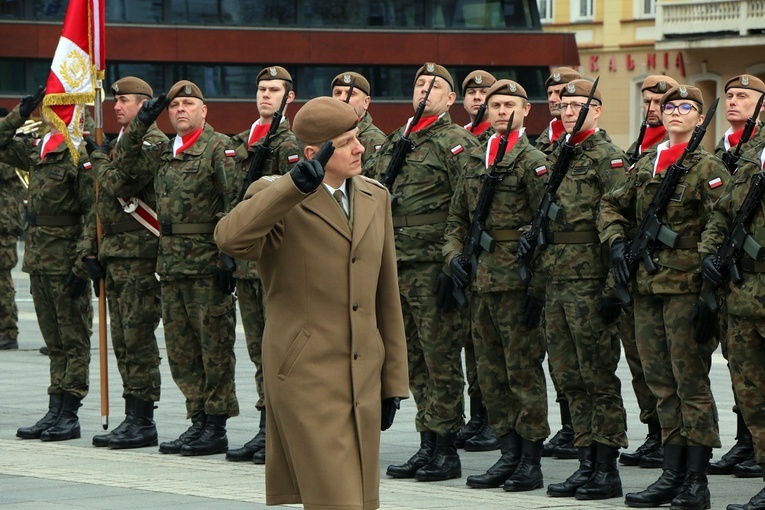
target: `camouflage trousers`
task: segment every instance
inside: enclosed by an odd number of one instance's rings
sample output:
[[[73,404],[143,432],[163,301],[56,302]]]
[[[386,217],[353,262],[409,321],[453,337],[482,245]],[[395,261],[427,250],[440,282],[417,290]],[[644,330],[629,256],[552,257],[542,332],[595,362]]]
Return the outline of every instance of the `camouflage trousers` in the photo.
[[[729,360],[727,335],[729,322],[728,317],[727,304],[724,298],[721,301],[721,305],[717,315],[718,323],[718,327],[717,332],[722,354],[725,360]],[[734,400],[734,404],[731,410],[735,413],[740,413],[740,406],[735,389],[733,387]],[[728,362],[728,367],[732,380],[734,376],[729,363]]]
[[[523,438],[533,441],[545,439],[550,433],[547,417],[547,401],[546,382],[542,365],[545,355],[545,341],[541,326],[529,330],[523,323],[521,307],[526,291],[509,291],[477,294],[472,295],[471,308],[473,321],[472,336],[476,352],[479,383],[483,391],[484,403],[488,410],[489,421],[495,433],[500,437],[514,430]]]
[[[657,411],[662,430],[662,440],[664,444],[686,445],[700,445],[715,448],[721,447],[719,435],[717,410],[710,386],[709,374],[711,363],[711,355],[717,347],[717,339],[712,339],[702,345],[693,340],[693,328],[689,325],[692,309],[698,299],[698,294],[680,294],[676,295],[636,295],[634,303],[637,345],[647,383],[657,400]]]
[[[50,385],[47,394],[59,394],[67,392],[81,399],[87,395],[89,390],[89,369],[93,312],[90,289],[82,296],[73,300],[67,295],[65,285],[66,275],[50,275],[30,274],[30,287],[40,330],[49,352]]]
[[[255,375],[256,389],[258,394],[257,409],[262,409],[264,405],[264,390],[262,360],[262,337],[265,324],[265,292],[260,279],[237,279],[236,291],[239,309],[245,334],[245,340],[249,356],[256,369]]]
[[[407,343],[410,389],[414,397],[417,408],[415,423],[417,431],[431,431],[441,434],[456,432],[464,425],[464,381],[461,357],[461,352],[466,335],[463,329],[462,311],[443,313],[436,305],[432,288],[442,265],[429,263],[399,266],[399,278],[402,307]]]
[[[108,302],[112,344],[123,386],[123,397],[132,396],[144,401],[159,402],[161,381],[159,368],[160,359],[155,332],[161,316],[161,301],[160,284],[155,275],[156,259],[147,259],[110,258],[107,262],[105,283]]]
[[[583,279],[568,281],[548,281],[546,288],[545,315],[548,350],[553,373],[569,404],[575,435],[575,447],[588,446],[595,442],[614,447],[626,447],[628,443],[626,433],[626,417],[621,394],[621,382],[615,374],[621,352],[615,333],[615,325],[606,326],[603,322],[597,307],[604,284],[602,280]]]
[[[468,386],[468,395],[472,398],[482,399],[482,394],[478,380],[476,354],[474,343],[472,338],[468,337],[465,341],[464,346],[465,370],[465,375]],[[477,297],[467,299],[478,299]]]
[[[186,399],[187,418],[201,411],[209,415],[226,415],[232,418],[240,413],[235,391],[235,356],[234,352],[235,330],[235,299],[233,295],[223,294],[212,277],[197,278],[185,278],[162,281],[162,313],[168,359],[172,377]]]
[[[0,236],[0,338],[4,337],[12,340],[16,340],[18,336],[18,312],[15,300],[15,290],[11,272],[18,262],[18,258],[16,248],[16,238],[11,236]]]
[[[658,422],[658,418],[656,408],[657,401],[646,383],[645,376],[637,347],[635,335],[635,329],[634,308],[631,306],[622,311],[619,319],[618,328],[618,333],[620,337],[625,358],[627,362],[632,378],[632,385],[640,411],[640,421],[643,423]]]
[[[749,318],[728,314],[727,338],[729,367],[731,372],[737,400],[745,422],[752,434],[758,464],[765,464],[765,320],[760,318]]]

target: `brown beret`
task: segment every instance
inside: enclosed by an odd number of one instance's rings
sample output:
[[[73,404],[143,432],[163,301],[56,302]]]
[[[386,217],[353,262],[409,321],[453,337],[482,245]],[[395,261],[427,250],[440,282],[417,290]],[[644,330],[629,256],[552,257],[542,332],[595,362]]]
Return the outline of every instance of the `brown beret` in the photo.
[[[495,82],[488,91],[486,98],[486,102],[488,102],[489,98],[494,95],[507,95],[520,97],[524,99],[528,99],[525,89],[518,83],[508,79],[503,79]]]
[[[586,79],[576,79],[571,81],[564,87],[560,93],[561,97],[568,96],[576,96],[589,97],[593,84],[594,83]],[[599,89],[596,90],[592,98],[602,105],[602,97]]]
[[[204,100],[203,94],[197,85],[190,81],[186,80],[181,80],[172,86],[167,95],[167,100],[170,101],[177,97],[192,97]]]
[[[440,77],[447,81],[453,92],[454,90],[454,84],[452,76],[446,68],[436,63],[428,62],[418,69],[415,76],[415,84],[421,75],[434,76]]]
[[[765,94],[765,83],[754,75],[744,74],[735,77],[726,82],[724,89],[726,92],[731,88],[737,88],[754,90]]]
[[[350,104],[325,96],[312,99],[304,104],[295,116],[292,127],[293,132],[299,141],[312,145],[319,145],[356,127],[359,120],[354,108]]]
[[[673,87],[661,97],[661,106],[672,100],[691,100],[699,104],[703,109],[703,96],[701,90],[696,87],[688,85],[678,85]]]
[[[280,66],[271,66],[265,68],[259,72],[256,79],[256,83],[258,83],[262,80],[269,80],[278,79],[283,80],[291,84],[293,83],[292,78],[288,71],[284,68]]]
[[[134,94],[146,96],[150,98],[153,97],[153,90],[146,82],[136,77],[128,76],[118,80],[111,85],[111,90],[113,95],[126,94]]]
[[[641,92],[646,90],[653,93],[663,94],[673,87],[678,85],[678,82],[672,78],[664,75],[649,75],[644,80],[641,86]]]
[[[565,84],[573,80],[582,79],[582,75],[574,69],[567,67],[559,67],[557,68],[553,68],[550,75],[545,82],[545,88],[554,85],[558,85]]]
[[[467,76],[462,83],[462,95],[464,96],[468,88],[474,88],[491,87],[496,82],[496,78],[488,72],[481,70],[476,70],[467,75]]]
[[[331,88],[338,86],[350,86],[353,82],[354,87],[365,93],[366,95],[370,95],[370,85],[367,79],[359,73],[353,72],[345,72],[336,76],[331,83]]]

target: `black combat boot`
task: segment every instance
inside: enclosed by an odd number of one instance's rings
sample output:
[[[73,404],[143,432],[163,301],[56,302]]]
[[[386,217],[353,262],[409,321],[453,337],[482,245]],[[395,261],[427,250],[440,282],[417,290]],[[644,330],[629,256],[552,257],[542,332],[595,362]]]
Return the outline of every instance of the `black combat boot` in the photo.
[[[184,456],[197,456],[210,455],[227,452],[228,446],[228,441],[226,433],[226,429],[227,415],[207,415],[207,417],[204,429],[198,438],[181,446],[180,454]]]
[[[658,480],[647,487],[644,491],[625,494],[625,504],[630,507],[641,508],[657,507],[671,502],[682,491],[686,473],[685,446],[669,444],[664,446],[664,452],[663,471]]]
[[[562,428],[548,442],[543,445],[542,457],[552,457],[560,459],[578,459],[578,451],[574,444],[574,430],[569,409],[568,402],[564,400],[559,403]]]
[[[61,412],[64,394],[50,394],[48,412],[38,421],[33,425],[29,427],[22,427],[17,430],[16,436],[23,439],[39,439],[43,431],[53,426],[57,421]]]
[[[620,478],[616,460],[619,455],[618,447],[613,447],[599,443],[595,443],[596,448],[594,473],[587,483],[580,487],[575,494],[576,499],[581,500],[599,500],[623,496],[622,487],[622,483]]]
[[[740,478],[762,478],[763,474],[762,467],[756,463],[754,456],[753,454],[750,458],[743,462],[736,465],[733,470],[734,476]]]
[[[81,399],[70,393],[64,391],[64,396],[62,404],[61,412],[57,421],[54,425],[41,433],[40,438],[43,441],[61,441],[73,439],[77,439],[81,437],[81,431],[77,413],[81,403]]]
[[[727,506],[727,510],[765,510],[765,488],[764,488],[749,500],[745,505],[731,504]],[[760,467],[765,473],[765,465],[760,465]]]
[[[259,465],[264,465],[266,460],[266,448],[264,444],[264,447],[254,453],[252,460],[253,463]]]
[[[663,454],[661,440],[661,428],[657,420],[648,423],[648,434],[643,444],[636,449],[635,452],[622,452],[619,458],[619,463],[626,466],[634,466],[641,465],[641,467],[663,467],[662,460]],[[645,465],[641,464],[642,460]]]
[[[465,451],[491,451],[500,449],[500,444],[498,439],[488,422],[486,422],[478,433],[466,441],[465,442],[464,447]]]
[[[670,503],[670,510],[705,510],[711,508],[711,499],[708,487],[707,471],[709,464],[709,460],[712,450],[710,447],[695,445],[688,445],[686,448],[686,466],[687,470],[685,479],[681,491]]]
[[[737,425],[736,444],[718,461],[709,463],[708,474],[713,475],[733,474],[734,466],[745,461],[752,455],[754,450],[752,436],[744,421],[741,413],[737,411]]]
[[[461,462],[455,445],[456,437],[456,433],[447,433],[449,434],[437,435],[435,452],[429,462],[416,471],[414,478],[419,481],[442,481],[461,477]]]
[[[179,453],[182,446],[187,443],[197,439],[202,433],[204,429],[207,417],[204,412],[198,412],[191,417],[192,425],[176,439],[172,441],[159,443],[159,453]]]
[[[106,447],[109,445],[109,441],[116,436],[124,433],[129,429],[133,419],[135,404],[135,397],[131,395],[124,396],[125,404],[125,418],[120,424],[107,434],[94,435],[92,441],[93,446],[100,447]]]
[[[503,487],[504,491],[513,492],[518,492],[535,490],[543,487],[543,476],[541,470],[541,454],[543,446],[543,440],[533,442],[521,437],[521,456],[520,461],[511,477],[506,480]]]
[[[158,436],[155,423],[153,419],[154,415],[154,402],[150,401],[146,401],[136,398],[135,401],[135,411],[132,423],[126,432],[120,435],[117,435],[110,440],[108,446],[111,449],[126,449],[139,448],[158,445]]]
[[[550,484],[547,489],[547,494],[552,497],[574,497],[578,488],[586,484],[594,473],[594,452],[595,445],[578,448],[579,467],[575,472],[562,483],[558,483]]]
[[[265,427],[265,408],[260,410],[260,420],[258,433],[250,440],[243,445],[243,447],[236,449],[229,449],[226,454],[226,460],[235,462],[248,461],[254,461],[254,454],[260,450],[265,448],[265,440],[266,436]]]
[[[406,463],[399,465],[391,465],[387,467],[386,475],[392,478],[413,478],[418,469],[426,465],[434,455],[436,446],[437,434],[431,431],[420,432],[421,441],[420,448]]]
[[[470,397],[470,419],[466,425],[457,433],[457,438],[455,444],[457,448],[462,448],[465,446],[465,442],[480,432],[482,428],[487,421],[487,412],[480,397]]]
[[[482,475],[472,475],[467,477],[466,485],[475,488],[495,488],[501,486],[512,475],[520,461],[520,438],[513,429],[505,435],[499,437],[501,456],[499,460]]]

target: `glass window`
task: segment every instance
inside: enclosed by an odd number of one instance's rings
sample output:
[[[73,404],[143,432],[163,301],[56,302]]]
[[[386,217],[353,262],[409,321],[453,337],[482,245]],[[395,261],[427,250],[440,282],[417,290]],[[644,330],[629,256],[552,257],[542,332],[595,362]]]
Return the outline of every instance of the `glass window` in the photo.
[[[5,94],[24,94],[27,90],[25,64],[24,60],[0,59],[0,91]]]
[[[571,22],[586,21],[590,21],[594,19],[594,0],[571,0]]]
[[[655,8],[656,0],[635,0],[635,17],[638,18],[655,17]]]
[[[540,19],[542,23],[552,23],[554,20],[554,0],[538,0],[538,6]]]
[[[163,91],[168,91],[172,83],[167,83],[165,75],[165,66],[161,64],[126,62],[107,62],[107,67],[104,82],[105,95],[110,95],[110,90],[111,84],[120,79],[127,76],[135,76],[147,82],[152,88],[156,95]]]
[[[0,0],[0,18],[18,18],[23,16],[24,12],[24,4],[23,0]]]
[[[48,20],[63,20],[66,9],[68,6],[68,0],[34,0],[33,6],[33,11],[35,19]]]
[[[152,23],[159,23],[163,21],[163,0],[110,0],[105,2],[106,18],[109,22]]]
[[[457,28],[518,28],[525,29],[539,27],[539,22],[533,20],[531,5],[531,0],[436,0],[433,5],[432,18],[432,26],[436,28],[446,27]]]
[[[220,17],[223,23],[246,26],[283,26],[296,24],[296,0],[222,0]]]

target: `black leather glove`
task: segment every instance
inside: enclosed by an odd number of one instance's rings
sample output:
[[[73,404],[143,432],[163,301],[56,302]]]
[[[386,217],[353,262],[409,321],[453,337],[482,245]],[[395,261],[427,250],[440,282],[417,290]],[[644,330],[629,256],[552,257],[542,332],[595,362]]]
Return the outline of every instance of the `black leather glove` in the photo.
[[[89,276],[93,282],[94,290],[96,297],[100,297],[100,281],[106,276],[105,269],[95,257],[85,257],[83,261],[85,265],[85,269]]]
[[[700,344],[706,342],[716,334],[717,320],[717,314],[711,310],[705,302],[700,300],[694,305],[690,321],[694,328],[693,336],[696,342]]]
[[[20,101],[19,112],[22,118],[28,118],[41,103],[45,95],[46,87],[40,86],[37,91],[33,94],[22,97]]]
[[[544,301],[527,292],[525,296],[522,304],[523,322],[526,327],[530,329],[536,328],[540,323],[542,314],[544,307]]]
[[[626,258],[626,244],[623,238],[618,238],[611,244],[610,261],[611,271],[615,281],[618,286],[626,286],[630,278],[630,273]]]
[[[110,142],[108,138],[104,137],[103,145],[98,145],[96,141],[91,137],[87,137],[83,140],[85,140],[86,151],[89,157],[95,152],[98,151],[108,154],[109,150],[109,146]]]
[[[83,279],[80,279],[75,273],[70,271],[64,284],[65,289],[67,294],[70,298],[74,300],[79,298],[85,295],[87,289],[88,281]]]
[[[436,297],[436,306],[444,312],[451,312],[457,308],[457,304],[453,297],[454,281],[445,272],[441,271],[438,276],[433,289],[433,293]]]
[[[520,237],[518,244],[517,255],[517,259],[525,259],[531,252],[533,247],[529,238],[529,234],[525,233]]]
[[[381,426],[381,431],[384,431],[390,428],[393,423],[397,409],[400,409],[400,397],[390,397],[392,398],[382,399]]]
[[[598,309],[605,325],[610,325],[617,321],[620,315],[622,308],[619,299],[606,296],[601,296],[598,303]]]
[[[323,167],[319,161],[313,159],[298,162],[290,171],[290,176],[298,189],[304,193],[310,193],[316,190],[323,180],[325,172]]]
[[[452,278],[454,285],[458,288],[463,289],[467,286],[469,279],[469,271],[473,271],[468,262],[464,267],[460,262],[461,257],[458,256],[453,258],[450,263],[450,267],[452,274]]]
[[[709,284],[714,289],[715,289],[721,286],[724,280],[724,276],[720,272],[714,264],[716,257],[713,255],[708,255],[702,260],[701,267],[702,279]]]
[[[137,114],[138,119],[146,125],[151,125],[159,116],[167,106],[169,102],[165,93],[163,92],[156,98],[145,101]]]

